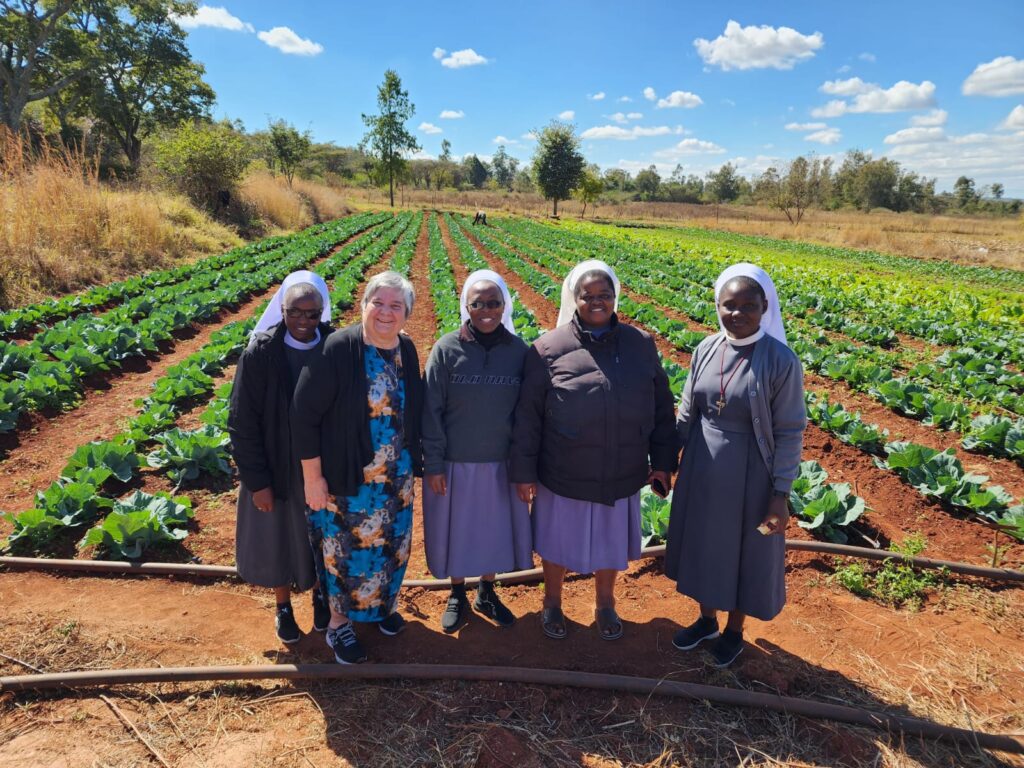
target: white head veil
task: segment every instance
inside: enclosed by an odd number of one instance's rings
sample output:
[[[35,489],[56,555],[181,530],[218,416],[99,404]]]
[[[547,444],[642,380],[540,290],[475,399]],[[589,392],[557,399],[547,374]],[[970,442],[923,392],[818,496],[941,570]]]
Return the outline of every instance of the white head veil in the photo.
[[[475,284],[484,281],[493,282],[500,290],[504,300],[504,307],[501,321],[503,326],[514,335],[517,335],[512,318],[513,310],[513,302],[509,289],[501,276],[493,271],[484,269],[475,271],[469,275],[462,289],[460,300],[460,317],[463,325],[470,318],[467,305],[469,291]]]
[[[604,261],[594,259],[582,262],[576,265],[564,280],[561,293],[561,300],[557,323],[559,327],[565,325],[571,321],[576,310],[575,297],[575,291],[576,285],[581,276],[592,271],[601,271],[608,275],[614,287],[615,297],[614,310],[617,311],[620,292],[620,283],[614,271]]]
[[[321,315],[321,322],[328,323],[332,316],[330,296],[327,284],[321,276],[311,271],[302,270],[291,273],[284,280],[260,318],[249,338],[260,332],[265,332],[283,321],[283,301],[286,292],[291,286],[302,283],[310,283],[318,290],[322,298],[323,308]]]
[[[730,281],[738,277],[746,277],[754,279],[764,290],[768,305],[768,311],[761,319],[760,327],[766,334],[774,337],[788,346],[777,291],[771,278],[764,270],[757,266],[749,263],[738,263],[727,268],[720,274],[715,283],[714,293],[716,305],[722,288]],[[719,318],[720,328],[724,332],[724,326]]]

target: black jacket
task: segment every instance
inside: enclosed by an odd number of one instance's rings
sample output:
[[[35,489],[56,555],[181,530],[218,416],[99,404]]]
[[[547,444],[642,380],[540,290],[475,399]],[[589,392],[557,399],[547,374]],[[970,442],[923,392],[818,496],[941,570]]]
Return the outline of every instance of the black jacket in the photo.
[[[651,335],[631,326],[620,324],[614,316],[610,331],[596,339],[574,320],[538,338],[527,353],[513,432],[509,473],[511,482],[541,482],[558,495],[610,505],[639,491],[646,482],[650,468],[674,472],[677,463],[673,397]]]
[[[337,496],[354,496],[364,479],[363,470],[374,457],[369,424],[368,392],[364,364],[364,347],[361,324],[354,324],[331,335],[315,358],[301,375],[292,402],[292,428],[293,444],[299,460],[321,457],[322,471],[331,494]],[[416,349],[409,336],[400,335],[399,339],[405,389],[404,426],[406,446],[411,456],[415,476],[422,476],[422,454],[420,434],[423,402],[423,386]]]
[[[292,457],[289,418],[292,396],[284,340],[287,331],[284,322],[267,332],[257,334],[242,354],[237,365],[230,401],[228,431],[231,437],[231,453],[243,483],[252,492],[272,486],[276,499],[288,499],[291,470],[289,465]],[[319,330],[323,341],[334,331],[328,324],[320,323]],[[319,353],[315,349],[311,357]]]

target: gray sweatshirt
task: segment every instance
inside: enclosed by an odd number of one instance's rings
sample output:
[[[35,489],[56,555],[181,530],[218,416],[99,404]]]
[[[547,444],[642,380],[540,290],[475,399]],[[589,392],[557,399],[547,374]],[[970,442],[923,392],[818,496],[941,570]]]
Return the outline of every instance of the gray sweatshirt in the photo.
[[[503,461],[508,458],[514,411],[518,398],[527,346],[525,342],[510,333],[500,342],[487,349],[475,340],[464,324],[460,330],[446,334],[433,347],[425,371],[426,387],[422,429],[425,474],[442,474],[445,470],[445,462],[481,463]]]

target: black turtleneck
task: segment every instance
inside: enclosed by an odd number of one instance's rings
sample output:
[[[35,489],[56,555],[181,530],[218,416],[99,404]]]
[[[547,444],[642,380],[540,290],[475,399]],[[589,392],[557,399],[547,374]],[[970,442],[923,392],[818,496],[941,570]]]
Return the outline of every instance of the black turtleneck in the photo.
[[[471,321],[467,321],[467,326],[475,341],[481,344],[485,350],[489,350],[498,344],[507,340],[510,333],[504,325],[500,325],[493,331],[489,333],[483,333],[474,327]]]

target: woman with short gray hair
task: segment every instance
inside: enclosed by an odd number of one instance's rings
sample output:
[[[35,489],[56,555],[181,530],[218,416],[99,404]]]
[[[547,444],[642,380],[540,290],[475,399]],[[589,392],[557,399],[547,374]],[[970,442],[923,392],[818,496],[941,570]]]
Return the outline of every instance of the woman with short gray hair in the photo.
[[[338,663],[351,664],[363,662],[367,657],[354,631],[353,622],[375,623],[385,636],[397,635],[406,624],[394,608],[410,554],[414,476],[423,476],[420,437],[423,391],[417,353],[411,338],[401,333],[416,299],[411,283],[396,272],[384,272],[369,280],[362,299],[362,321],[332,335],[317,358],[299,380],[292,409],[296,450],[301,460],[312,541],[323,553],[322,564],[318,563],[320,585],[328,600],[331,615],[327,639]]]

